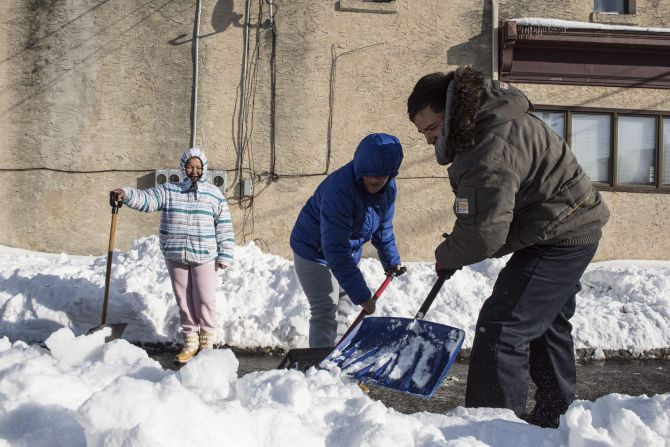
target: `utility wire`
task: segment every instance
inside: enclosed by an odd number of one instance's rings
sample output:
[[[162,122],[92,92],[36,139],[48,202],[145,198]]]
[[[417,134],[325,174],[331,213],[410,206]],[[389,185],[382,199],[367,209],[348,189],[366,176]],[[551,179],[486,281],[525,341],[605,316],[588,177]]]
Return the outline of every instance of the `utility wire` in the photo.
[[[0,168],[0,172],[19,172],[42,171],[47,171],[64,173],[75,174],[103,173],[112,172],[151,172],[155,170],[154,168],[148,169],[115,169],[93,170],[79,170],[63,169],[44,167],[29,167],[27,168]]]

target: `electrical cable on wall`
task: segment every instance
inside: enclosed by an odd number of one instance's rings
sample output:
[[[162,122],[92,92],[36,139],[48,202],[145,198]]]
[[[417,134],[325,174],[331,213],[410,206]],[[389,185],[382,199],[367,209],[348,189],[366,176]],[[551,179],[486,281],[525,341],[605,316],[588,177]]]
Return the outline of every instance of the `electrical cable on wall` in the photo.
[[[328,175],[330,170],[332,125],[335,99],[335,88],[337,60],[342,56],[382,44],[378,43],[336,54],[334,44],[331,48],[331,65],[326,167],[322,173],[280,174],[276,172],[276,46],[278,30],[275,18],[279,8],[272,0],[259,0],[258,22],[256,24],[256,42],[251,58],[248,57],[248,31],[252,27],[250,13],[250,0],[247,3],[247,15],[245,35],[245,58],[239,92],[240,108],[238,116],[237,139],[238,164],[235,169],[224,170],[229,173],[235,172],[239,182],[243,173],[247,173],[257,186],[265,180],[266,186],[260,189],[254,188],[254,193],[249,197],[241,197],[236,201],[230,201],[231,205],[238,204],[245,210],[242,239],[253,233],[253,200],[266,190],[270,184],[282,178],[302,178]],[[254,170],[253,151],[251,144],[258,65],[260,58],[259,44],[262,25],[263,3],[269,4],[269,23],[271,35],[270,74],[270,162],[269,171],[258,173]],[[197,0],[193,32],[192,49],[193,76],[191,106],[191,147],[195,147],[197,132],[198,92],[199,74],[199,34],[201,11],[201,0]],[[0,168],[0,172],[14,172],[43,171],[76,174],[123,172],[153,172],[155,168],[139,169],[67,170],[40,166],[23,168]],[[414,177],[398,177],[398,180],[427,179],[445,179],[449,176],[418,176]],[[244,167],[245,157],[249,167]],[[247,229],[247,223],[251,224],[251,229]]]
[[[240,106],[238,118],[237,135],[237,143],[238,155],[236,177],[233,183],[237,182],[240,189],[240,198],[242,198],[242,176],[243,156],[245,145],[246,117],[247,111],[246,112],[247,89],[248,57],[249,37],[251,0],[245,0],[245,18],[244,27],[243,50],[242,71],[239,89]]]
[[[254,198],[259,196],[267,187],[256,191],[249,196],[243,196],[242,189],[243,173],[248,171],[250,179],[258,185],[261,183],[261,176],[257,174],[254,168],[253,143],[251,137],[253,133],[256,88],[258,80],[258,69],[260,57],[261,23],[264,2],[260,0],[258,6],[258,18],[256,24],[255,44],[250,58],[249,55],[249,31],[252,26],[250,14],[250,0],[248,0],[246,6],[247,16],[245,20],[245,39],[243,61],[243,68],[239,91],[239,100],[240,108],[238,113],[237,140],[237,151],[238,161],[236,173],[237,182],[240,186],[240,196],[237,202],[231,201],[231,204],[238,204],[243,211],[241,231],[237,238],[245,243],[254,231]],[[262,244],[267,246],[267,242],[258,240]],[[248,167],[244,168],[245,160]]]

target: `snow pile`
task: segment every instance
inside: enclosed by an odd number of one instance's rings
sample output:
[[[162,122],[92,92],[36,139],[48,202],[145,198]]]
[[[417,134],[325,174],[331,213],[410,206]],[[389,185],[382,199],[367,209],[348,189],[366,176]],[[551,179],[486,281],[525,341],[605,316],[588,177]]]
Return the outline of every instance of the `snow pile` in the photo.
[[[76,334],[83,334],[100,323],[106,264],[106,257],[80,257],[39,253],[0,247],[0,335],[13,340],[42,341],[58,328],[66,327]],[[617,261],[592,264],[584,275],[573,322],[576,347],[641,352],[670,346],[670,262]],[[281,257],[264,253],[252,243],[235,248],[235,261],[231,267],[219,275],[217,280],[218,342],[240,347],[271,347],[282,348],[305,347],[307,343],[309,313],[308,304],[293,270],[293,262]],[[178,340],[179,318],[169,279],[156,236],[138,240],[131,251],[114,253],[109,301],[108,323],[127,322],[124,339],[140,342],[172,342]],[[496,277],[507,259],[493,259],[465,268],[446,283],[426,316],[426,320],[463,329],[466,334],[464,348],[470,347],[478,310],[490,293]],[[432,262],[409,262],[407,274],[393,280],[378,302],[377,316],[413,317],[436,280]],[[360,266],[370,287],[376,289],[384,280],[383,269],[376,259],[363,259]],[[342,329],[357,317],[358,307],[342,318]]]
[[[312,369],[305,373],[294,370],[276,370],[237,376],[237,360],[230,350],[205,351],[177,372],[165,371],[142,350],[123,340],[104,343],[105,332],[76,337],[66,328],[57,331],[45,340],[49,350],[19,341],[11,344],[5,336],[0,342],[0,445],[40,447],[58,445],[76,446],[113,445],[172,446],[195,445],[271,446],[284,447],[325,445],[340,446],[558,446],[562,445],[581,446],[668,445],[670,441],[670,395],[631,397],[613,394],[593,402],[577,401],[571,406],[557,430],[543,429],[525,424],[508,410],[458,408],[444,415],[425,413],[405,415],[372,400],[353,383],[337,372]]]

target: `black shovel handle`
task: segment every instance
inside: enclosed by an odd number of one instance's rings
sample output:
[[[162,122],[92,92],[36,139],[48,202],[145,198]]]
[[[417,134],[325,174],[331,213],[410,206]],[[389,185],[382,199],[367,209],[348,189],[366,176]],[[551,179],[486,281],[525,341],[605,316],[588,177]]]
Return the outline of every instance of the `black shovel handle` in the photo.
[[[441,289],[446,280],[452,276],[456,270],[440,270],[438,273],[438,278],[428,295],[424,301],[421,307],[413,319],[422,320],[427,312],[431,306],[434,300]],[[449,233],[443,233],[442,236],[444,239],[449,238]]]
[[[437,280],[417,313],[413,319],[422,320],[429,309],[446,280],[450,277],[448,276],[450,275],[445,274],[439,275]]]

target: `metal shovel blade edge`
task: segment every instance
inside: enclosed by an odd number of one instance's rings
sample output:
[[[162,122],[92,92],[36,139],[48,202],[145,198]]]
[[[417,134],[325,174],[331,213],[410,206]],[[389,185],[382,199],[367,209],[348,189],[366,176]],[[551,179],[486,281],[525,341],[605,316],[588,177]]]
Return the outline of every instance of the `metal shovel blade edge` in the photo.
[[[105,342],[107,342],[121,338],[122,335],[128,323],[113,323],[111,324],[102,324],[91,329],[87,332],[87,336],[93,333],[108,327],[111,328],[111,334],[105,338]]]
[[[424,398],[432,397],[443,380],[461,348],[465,334],[463,330],[428,321],[393,317],[368,317],[361,322],[360,326],[339,343],[335,350],[320,364],[321,368],[339,367],[342,372],[356,380],[388,388]]]

